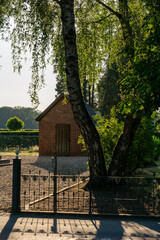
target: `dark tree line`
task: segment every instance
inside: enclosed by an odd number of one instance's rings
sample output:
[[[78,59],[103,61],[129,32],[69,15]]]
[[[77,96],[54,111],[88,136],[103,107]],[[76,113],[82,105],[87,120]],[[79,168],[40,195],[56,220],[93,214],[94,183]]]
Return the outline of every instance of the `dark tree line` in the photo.
[[[18,107],[13,107],[15,108],[9,107],[1,107],[0,110],[0,128],[6,128],[6,126],[7,120],[11,118],[16,116],[17,117],[21,119],[24,123],[24,129],[38,129],[38,124],[35,120],[35,119],[40,113],[40,112],[33,109],[34,108]]]

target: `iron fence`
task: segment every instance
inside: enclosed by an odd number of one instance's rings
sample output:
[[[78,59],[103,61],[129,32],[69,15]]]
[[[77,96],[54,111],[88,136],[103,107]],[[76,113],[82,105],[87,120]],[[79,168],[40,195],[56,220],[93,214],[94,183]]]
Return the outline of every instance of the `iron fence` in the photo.
[[[47,175],[35,174],[30,172],[27,174],[22,174],[21,179],[21,209],[25,210],[63,212],[77,212],[95,214],[139,214],[147,215],[149,214],[160,215],[160,178],[127,177],[95,177],[76,175],[55,175],[49,172]]]
[[[88,192],[83,190],[83,185],[87,184],[89,176],[74,175],[55,175],[49,171],[48,175],[41,175],[40,170],[38,174],[33,174],[30,170],[29,173],[21,175],[21,209],[24,210],[48,211],[61,212],[85,212],[89,210],[86,201],[88,198]]]
[[[97,177],[86,175],[57,175],[55,163],[55,172],[48,172],[48,175],[41,174],[41,170],[37,173],[32,172],[24,173],[20,171],[20,166],[18,163],[18,171],[12,171],[17,173],[12,177],[17,179],[17,174],[20,174],[20,180],[13,181],[13,189],[12,210],[17,211],[21,210],[22,211],[44,211],[60,213],[61,212],[95,214],[113,214],[117,215],[122,214],[147,215],[160,215],[160,178],[152,177],[153,178],[137,177]],[[18,185],[21,191],[17,188]]]

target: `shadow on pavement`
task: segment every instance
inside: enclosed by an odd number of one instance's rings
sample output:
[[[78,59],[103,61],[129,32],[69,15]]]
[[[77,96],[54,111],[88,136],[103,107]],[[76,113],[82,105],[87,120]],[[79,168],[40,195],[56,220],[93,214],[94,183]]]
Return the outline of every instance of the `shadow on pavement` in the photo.
[[[116,217],[112,216],[108,217],[87,216],[59,215],[39,215],[35,213],[32,215],[28,214],[22,215],[11,215],[8,221],[4,221],[4,226],[0,235],[0,240],[15,239],[36,239],[42,240],[49,239],[69,239],[74,238],[75,240],[82,239],[100,239],[105,238],[110,239],[160,239],[160,219],[128,217]]]
[[[7,240],[9,236],[13,230],[15,223],[17,222],[18,216],[14,215],[11,215],[9,219],[3,228],[0,234],[0,239],[3,240]]]

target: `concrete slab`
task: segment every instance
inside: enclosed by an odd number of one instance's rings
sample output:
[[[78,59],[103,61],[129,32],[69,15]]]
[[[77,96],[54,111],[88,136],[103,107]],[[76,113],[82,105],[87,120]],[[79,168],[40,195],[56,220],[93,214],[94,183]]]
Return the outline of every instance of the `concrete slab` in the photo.
[[[41,240],[59,239],[64,240],[77,240],[84,239],[92,240],[90,239],[99,240],[140,240],[144,239],[149,240],[160,239],[160,218],[122,218],[110,217],[102,218],[98,217],[68,216],[57,216],[31,215],[24,215],[0,215],[0,240]]]

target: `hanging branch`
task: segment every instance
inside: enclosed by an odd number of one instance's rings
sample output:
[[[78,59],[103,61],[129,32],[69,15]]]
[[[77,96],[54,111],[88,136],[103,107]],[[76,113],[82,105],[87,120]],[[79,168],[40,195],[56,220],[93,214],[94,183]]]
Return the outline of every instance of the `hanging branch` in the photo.
[[[104,3],[100,0],[96,0],[96,2],[100,3],[101,5],[107,9],[116,16],[120,19],[122,19],[122,15],[118,12],[114,10],[110,7]]]

